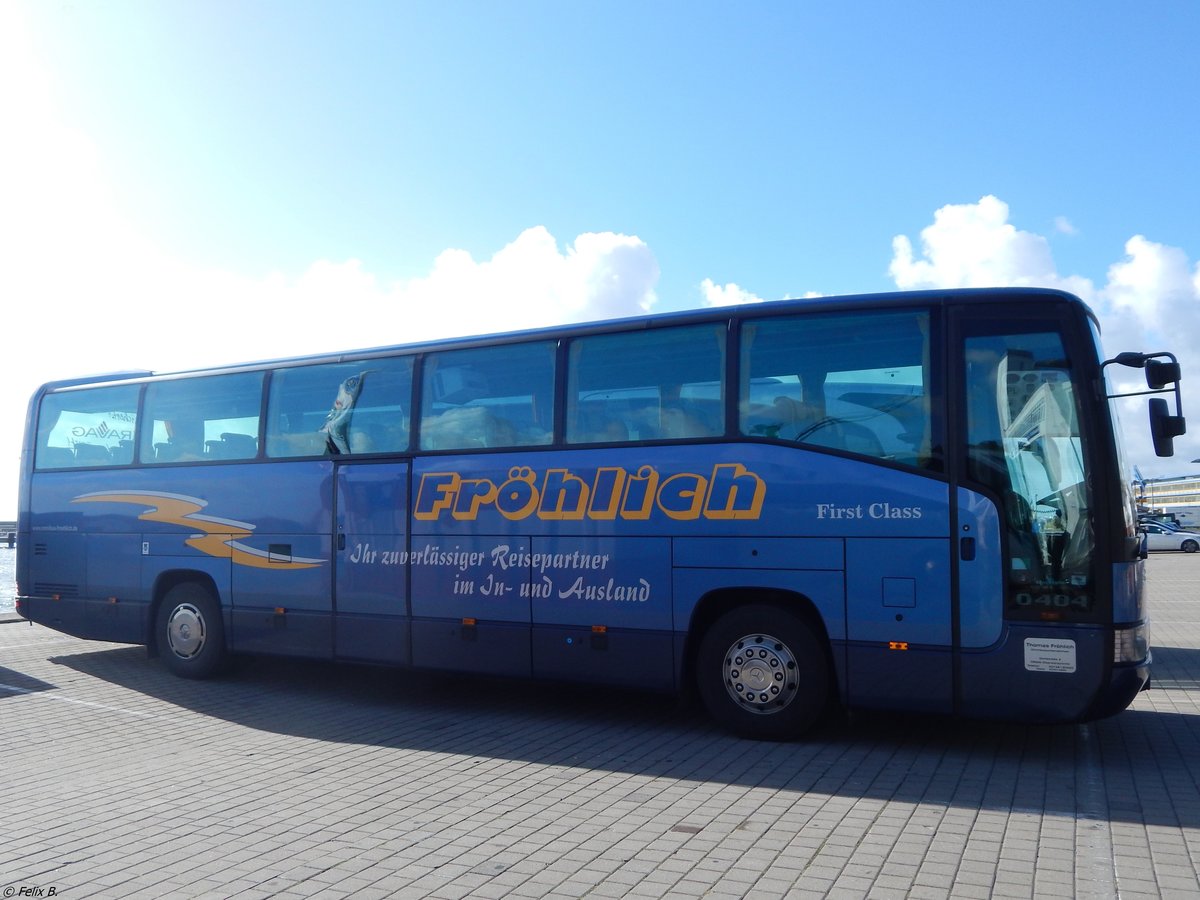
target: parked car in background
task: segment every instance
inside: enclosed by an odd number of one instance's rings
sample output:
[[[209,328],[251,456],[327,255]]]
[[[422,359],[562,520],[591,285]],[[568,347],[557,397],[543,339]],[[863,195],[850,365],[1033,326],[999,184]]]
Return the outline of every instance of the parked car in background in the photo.
[[[1140,529],[1146,536],[1148,550],[1157,551],[1179,550],[1190,553],[1200,550],[1200,533],[1175,529],[1164,524],[1153,522],[1145,522],[1140,525]]]

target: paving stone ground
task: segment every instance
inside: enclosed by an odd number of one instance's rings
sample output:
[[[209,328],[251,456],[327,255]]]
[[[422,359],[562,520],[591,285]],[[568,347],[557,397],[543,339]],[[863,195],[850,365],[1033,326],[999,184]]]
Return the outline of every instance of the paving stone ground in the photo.
[[[24,622],[0,622],[0,890],[4,897],[479,897],[757,897],[933,898],[1200,897],[1200,555],[1158,554],[1148,562],[1154,626],[1154,686],[1117,718],[1076,726],[1014,726],[925,717],[862,714],[832,723],[807,741],[788,744],[754,744],[719,732],[700,712],[665,697],[271,659],[245,660],[219,681],[189,682],[172,677],[140,648],[80,641]]]

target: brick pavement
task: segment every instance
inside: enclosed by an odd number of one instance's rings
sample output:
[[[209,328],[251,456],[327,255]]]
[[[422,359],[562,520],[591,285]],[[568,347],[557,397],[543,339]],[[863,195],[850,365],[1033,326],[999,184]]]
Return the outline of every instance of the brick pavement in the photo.
[[[1175,554],[1153,556],[1148,567],[1155,625],[1155,687],[1119,717],[1083,726],[1024,727],[907,716],[857,715],[797,744],[757,744],[730,737],[670,699],[596,689],[573,689],[281,660],[245,660],[225,679],[196,683],[174,678],[137,648],[84,642],[21,623],[0,624],[0,824],[0,887],[6,897],[53,889],[58,897],[700,897],[1200,897],[1200,557]]]

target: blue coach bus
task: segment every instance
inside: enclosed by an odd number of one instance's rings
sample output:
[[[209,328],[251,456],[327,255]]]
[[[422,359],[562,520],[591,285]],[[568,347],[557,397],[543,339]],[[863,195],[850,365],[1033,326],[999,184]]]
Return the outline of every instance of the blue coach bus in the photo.
[[[18,612],[27,619],[87,639],[144,644],[180,676],[207,677],[231,654],[265,653],[697,693],[716,720],[743,735],[777,740],[802,734],[833,704],[1033,721],[1084,721],[1123,710],[1147,683],[1150,659],[1140,540],[1104,368],[1112,362],[1145,369],[1150,405],[1151,426],[1160,455],[1183,430],[1176,361],[1169,353],[1127,353],[1102,362],[1095,318],[1077,297],[1046,290],[996,289],[786,301],[174,373],[129,372],[46,384],[32,397],[23,447],[18,536]]]

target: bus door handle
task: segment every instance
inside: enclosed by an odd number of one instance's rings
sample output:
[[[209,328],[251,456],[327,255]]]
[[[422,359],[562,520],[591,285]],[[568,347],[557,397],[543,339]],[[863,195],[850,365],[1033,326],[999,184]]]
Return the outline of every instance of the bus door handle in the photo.
[[[344,533],[339,533],[337,537],[337,551],[344,551],[346,546],[346,539]]]
[[[973,561],[976,557],[976,542],[974,537],[962,537],[960,540],[960,558],[964,561]]]

